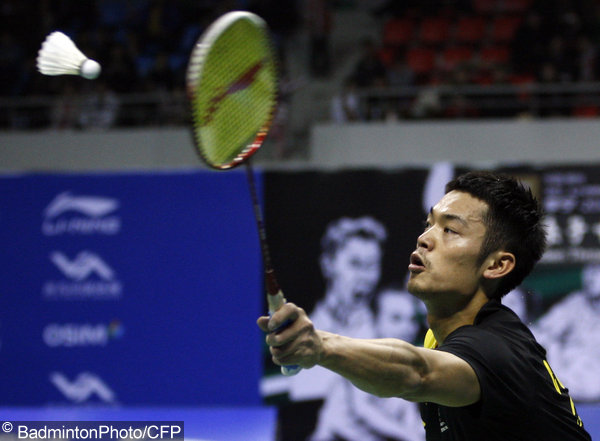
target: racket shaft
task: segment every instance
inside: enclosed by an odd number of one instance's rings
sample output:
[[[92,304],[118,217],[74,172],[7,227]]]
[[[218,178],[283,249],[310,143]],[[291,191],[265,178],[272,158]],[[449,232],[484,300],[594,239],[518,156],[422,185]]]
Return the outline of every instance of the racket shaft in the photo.
[[[267,297],[269,312],[270,316],[285,304],[286,300],[279,286],[271,263],[270,256],[266,234],[266,230],[263,219],[262,213],[257,194],[252,168],[248,159],[246,162],[246,169],[248,184],[252,201],[254,213],[259,235],[261,250],[265,268],[265,277],[267,292]],[[281,366],[281,371],[283,375],[290,376],[297,374],[302,368],[296,365]],[[276,331],[289,326],[290,322],[284,322]]]
[[[254,178],[254,174],[249,160],[246,160],[246,174],[253,207],[254,216],[256,221],[264,267],[267,275],[267,290],[270,295],[275,295],[280,291],[275,276],[272,266],[263,217],[261,208],[258,197]]]

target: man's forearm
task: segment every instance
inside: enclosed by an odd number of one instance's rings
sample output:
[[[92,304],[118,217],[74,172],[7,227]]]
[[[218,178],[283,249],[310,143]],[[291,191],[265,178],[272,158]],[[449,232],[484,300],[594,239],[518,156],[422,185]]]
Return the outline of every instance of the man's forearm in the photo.
[[[322,331],[317,331],[323,342],[323,350],[318,364],[345,377],[360,389],[377,396],[384,397],[401,397],[409,399],[418,394],[418,390],[422,387],[427,370],[427,364],[422,351],[418,348],[404,341],[395,339],[381,339],[371,340],[350,338]]]

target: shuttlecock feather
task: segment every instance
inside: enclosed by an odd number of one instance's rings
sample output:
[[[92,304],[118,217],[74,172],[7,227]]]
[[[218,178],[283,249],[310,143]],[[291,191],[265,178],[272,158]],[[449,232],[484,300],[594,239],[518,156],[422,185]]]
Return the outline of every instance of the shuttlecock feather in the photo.
[[[94,79],[99,76],[101,69],[99,63],[85,56],[68,36],[61,32],[56,31],[49,34],[44,41],[38,53],[37,62],[37,68],[42,74],[49,75],[79,75],[87,79]]]

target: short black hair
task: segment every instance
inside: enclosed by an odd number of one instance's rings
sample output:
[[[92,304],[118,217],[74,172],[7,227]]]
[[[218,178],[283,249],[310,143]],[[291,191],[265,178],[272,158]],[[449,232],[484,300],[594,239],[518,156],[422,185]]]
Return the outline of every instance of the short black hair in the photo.
[[[514,269],[499,282],[496,292],[486,294],[491,298],[500,298],[519,285],[530,272],[542,256],[546,248],[546,232],[543,223],[543,212],[539,202],[533,195],[530,189],[514,178],[506,174],[486,171],[467,172],[446,184],[446,193],[456,190],[467,193],[486,203],[489,207],[483,218],[486,228],[486,232],[479,256],[480,265],[490,253],[501,249],[514,254],[516,260]]]

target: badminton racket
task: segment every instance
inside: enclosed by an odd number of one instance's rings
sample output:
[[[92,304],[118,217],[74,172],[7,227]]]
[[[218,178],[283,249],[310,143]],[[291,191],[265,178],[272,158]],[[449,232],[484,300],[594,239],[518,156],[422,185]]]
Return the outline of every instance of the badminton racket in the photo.
[[[256,222],[264,266],[268,305],[270,315],[278,310],[286,301],[277,281],[270,256],[265,226],[254,179],[254,174],[249,159],[261,146],[268,132],[275,111],[277,99],[277,72],[275,58],[267,26],[263,19],[253,13],[242,11],[234,11],[222,15],[209,26],[197,42],[191,54],[186,75],[186,89],[191,112],[193,141],[197,151],[206,164],[215,169],[226,171],[244,163]],[[281,370],[284,375],[293,375],[300,371],[300,366],[282,366]]]

